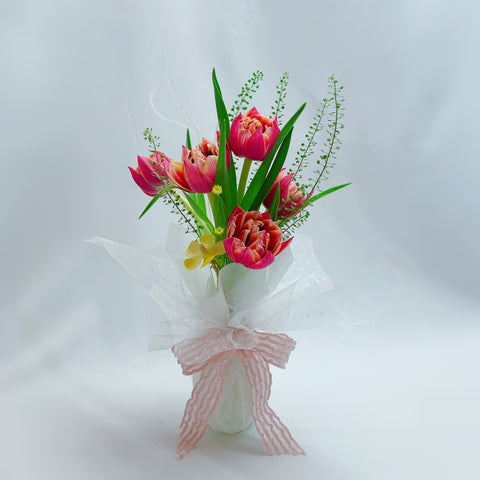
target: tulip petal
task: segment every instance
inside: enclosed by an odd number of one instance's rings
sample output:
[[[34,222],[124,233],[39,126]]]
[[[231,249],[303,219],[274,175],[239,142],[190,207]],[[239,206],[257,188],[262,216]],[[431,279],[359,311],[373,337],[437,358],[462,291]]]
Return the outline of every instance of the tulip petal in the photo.
[[[230,237],[223,240],[223,244],[224,246],[225,252],[230,259],[234,262],[237,263],[235,259],[234,250],[234,243],[239,242],[239,240],[233,237]]]
[[[252,249],[243,245],[235,251],[235,259],[236,263],[240,263],[248,267],[252,264],[257,262],[261,257],[259,253]]]
[[[215,177],[217,168],[218,160],[218,156],[214,155],[210,155],[206,157],[206,159],[205,163],[201,170],[204,175],[209,178],[212,182],[213,184]]]
[[[191,192],[198,193],[208,193],[212,190],[214,182],[214,176],[211,178],[206,175],[201,171],[200,167],[196,161],[192,162],[193,161],[185,161],[183,164],[185,178],[187,182]]]
[[[138,155],[137,160],[138,166],[142,175],[146,178],[148,178],[154,175],[153,172],[153,167],[151,163],[153,161],[150,158]]]
[[[242,117],[241,112],[233,121],[230,128],[229,143],[230,147],[234,154],[240,157],[242,156],[240,148],[239,137],[240,124]]]
[[[265,145],[265,141],[264,136],[260,128],[257,128],[254,132],[246,142],[243,151],[246,157],[252,160],[262,160],[266,157],[267,151]]]
[[[128,167],[132,176],[132,177],[135,182],[140,188],[144,193],[150,196],[156,196],[158,192],[158,188],[149,184],[138,170],[131,167]]]
[[[181,189],[188,192],[193,193],[188,184],[185,177],[183,170],[183,166],[182,162],[174,161],[174,160],[170,163],[170,167],[168,173],[171,180]]]
[[[246,116],[252,117],[260,114],[256,108],[257,107],[252,107],[246,114]]]
[[[289,239],[281,243],[280,249],[279,250],[277,254],[278,254],[283,251],[286,247],[288,247],[293,240],[294,237],[290,237]]]
[[[275,258],[275,257],[270,251],[266,251],[264,256],[261,258],[256,262],[247,266],[248,268],[255,269],[261,269],[266,267],[270,265],[274,262]]]

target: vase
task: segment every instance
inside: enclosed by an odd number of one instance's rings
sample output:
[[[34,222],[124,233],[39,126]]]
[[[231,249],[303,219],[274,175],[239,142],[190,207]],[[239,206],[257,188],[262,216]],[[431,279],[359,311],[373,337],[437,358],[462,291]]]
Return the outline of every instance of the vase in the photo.
[[[245,370],[239,358],[235,356],[228,363],[223,389],[220,398],[212,416],[210,417],[209,425],[212,430],[219,433],[234,434],[242,431],[249,427],[253,421],[251,413],[251,398],[250,387],[246,375]],[[200,377],[201,372],[194,375],[192,379],[195,386]]]

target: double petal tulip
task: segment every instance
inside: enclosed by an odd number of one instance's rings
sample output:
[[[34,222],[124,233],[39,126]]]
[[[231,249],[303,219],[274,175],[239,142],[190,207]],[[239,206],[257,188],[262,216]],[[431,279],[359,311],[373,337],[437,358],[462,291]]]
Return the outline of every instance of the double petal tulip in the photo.
[[[267,212],[261,213],[257,211],[253,211],[245,212],[241,207],[237,206],[232,212],[229,219],[227,227],[227,237],[223,242],[226,254],[233,262],[242,264],[246,267],[254,269],[259,269],[264,268],[273,263],[275,256],[285,249],[293,239],[293,237],[282,243],[282,230],[271,218]]]
[[[168,172],[170,163],[170,159],[162,153],[156,151],[149,157],[138,156],[138,168],[129,167],[133,179],[141,189],[145,193],[150,196],[156,196],[167,184],[169,180]]]
[[[187,192],[194,193],[210,193],[214,185],[215,178],[218,159],[218,147],[204,139],[200,144],[190,150],[183,146],[182,149],[182,158],[180,162],[172,160],[170,164],[169,176],[176,186]]]
[[[294,173],[286,174],[286,169],[282,168],[273,185],[263,202],[264,206],[268,209],[270,208],[275,196],[277,185],[280,185],[280,199],[277,214],[277,218],[282,219],[286,218],[296,212],[304,201],[306,197],[303,194],[301,189],[293,179]]]
[[[278,136],[280,131],[276,117],[270,118],[259,114],[255,107],[244,115],[240,114],[233,120],[230,130],[229,143],[231,149],[235,155],[253,160],[264,160],[273,146]]]

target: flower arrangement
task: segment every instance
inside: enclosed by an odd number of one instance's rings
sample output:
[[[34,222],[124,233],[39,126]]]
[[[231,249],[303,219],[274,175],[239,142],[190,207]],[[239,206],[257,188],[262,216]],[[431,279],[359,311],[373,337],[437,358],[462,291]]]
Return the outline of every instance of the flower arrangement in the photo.
[[[151,148],[149,157],[138,156],[138,167],[129,167],[133,179],[145,194],[153,197],[139,218],[141,218],[160,197],[180,215],[180,219],[197,238],[187,249],[185,263],[188,270],[209,265],[217,273],[229,263],[239,263],[250,269],[268,268],[293,239],[292,232],[308,218],[310,207],[319,199],[350,184],[342,184],[324,191],[320,190],[321,182],[329,172],[341,143],[339,137],[342,128],[343,106],[342,87],[332,75],[329,79],[330,91],[315,114],[313,123],[299,149],[295,160],[288,171],[284,166],[287,160],[294,124],[306,106],[305,102],[281,129],[280,122],[284,112],[288,74],[283,74],[276,89],[278,95],[271,117],[260,114],[255,107],[243,113],[263,77],[262,72],[256,72],[246,83],[228,114],[216,75],[213,69],[213,83],[218,122],[217,145],[203,138],[199,145],[192,147],[188,129],[180,161],[174,160],[158,150],[158,137],[153,135],[151,129],[146,129],[144,135]],[[317,166],[308,182],[304,184],[302,176],[317,145],[317,137],[327,119],[327,138],[316,161]],[[249,178],[252,163],[256,163],[255,174]],[[238,176],[237,164],[242,161],[242,169]]]
[[[330,171],[341,143],[339,137],[342,128],[343,106],[342,87],[332,75],[329,79],[329,94],[314,114],[313,122],[298,149],[294,160],[286,167],[294,125],[305,107],[304,103],[282,127],[289,74],[283,74],[276,88],[277,98],[269,116],[259,113],[255,107],[249,109],[249,102],[263,78],[262,72],[255,72],[245,85],[228,113],[214,69],[213,83],[218,125],[215,143],[203,138],[198,145],[192,146],[189,130],[178,161],[159,151],[159,140],[148,127],[143,133],[150,146],[149,156],[139,156],[137,168],[129,167],[133,180],[147,196],[153,197],[141,214],[140,219],[160,198],[170,207],[193,237],[178,255],[183,235],[171,227],[162,254],[142,252],[106,239],[96,238],[93,242],[101,245],[146,287],[158,311],[153,315],[155,327],[149,341],[149,349],[171,348],[184,374],[193,376],[194,388],[185,409],[176,458],[182,458],[198,444],[208,426],[215,430],[230,433],[241,431],[253,422],[270,454],[305,454],[303,450],[268,404],[272,381],[269,365],[285,368],[296,341],[278,331],[308,326],[309,315],[301,313],[305,298],[315,297],[333,287],[317,262],[310,241],[292,233],[309,218],[309,209],[319,199],[348,185],[343,184],[322,191],[321,184]],[[317,152],[318,136],[324,129],[326,138]]]

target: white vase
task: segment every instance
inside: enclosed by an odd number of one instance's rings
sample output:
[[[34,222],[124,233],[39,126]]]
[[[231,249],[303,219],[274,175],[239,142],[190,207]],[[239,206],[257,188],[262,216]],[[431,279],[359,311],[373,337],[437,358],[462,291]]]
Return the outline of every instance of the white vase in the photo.
[[[251,397],[250,388],[243,365],[238,357],[234,356],[228,363],[226,373],[223,389],[217,405],[210,419],[209,424],[210,428],[216,432],[231,434],[241,432],[250,426],[253,420],[251,414]],[[196,383],[200,377],[201,371],[193,376],[193,382]]]

